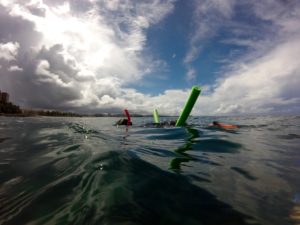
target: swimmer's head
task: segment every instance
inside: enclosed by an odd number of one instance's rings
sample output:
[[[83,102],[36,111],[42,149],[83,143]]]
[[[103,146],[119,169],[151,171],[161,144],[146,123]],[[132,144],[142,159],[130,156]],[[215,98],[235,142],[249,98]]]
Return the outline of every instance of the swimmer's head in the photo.
[[[221,124],[217,121],[213,121],[213,125],[215,126],[219,126]]]

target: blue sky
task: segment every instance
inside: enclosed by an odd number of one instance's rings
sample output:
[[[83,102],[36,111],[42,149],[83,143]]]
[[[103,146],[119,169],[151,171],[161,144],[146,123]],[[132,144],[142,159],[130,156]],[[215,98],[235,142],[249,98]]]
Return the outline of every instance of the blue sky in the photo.
[[[193,11],[193,7],[195,7],[196,1],[178,1],[174,3],[174,11],[161,23],[155,25],[147,31],[147,46],[150,50],[152,54],[166,62],[167,66],[165,71],[156,71],[144,80],[141,84],[136,86],[139,91],[146,92],[152,94],[161,93],[166,89],[182,89],[190,87],[192,85],[213,85],[215,81],[229,63],[226,59],[233,60],[238,57],[245,54],[250,50],[249,46],[244,46],[222,42],[226,40],[240,35],[235,35],[230,28],[235,26],[226,23],[226,22],[213,32],[215,34],[209,34],[198,43],[199,51],[199,56],[193,60],[190,64],[195,70],[195,76],[192,80],[186,77],[187,70],[184,59],[188,51],[190,38],[196,25],[194,21]],[[248,32],[246,31],[240,34],[245,39],[258,39],[263,38],[260,32],[267,33],[266,27],[268,23],[250,14],[246,7],[234,6],[237,8],[232,20],[244,25],[253,30]],[[158,77],[163,77],[160,82]],[[149,86],[145,88],[147,81]],[[200,5],[202,1],[198,1]]]
[[[23,107],[63,110],[81,112],[120,112],[124,107],[138,113],[150,113],[155,107],[163,114],[179,115],[192,85],[202,86],[202,92],[192,114],[199,115],[264,114],[276,113],[281,114],[300,114],[300,94],[298,90],[300,83],[300,66],[298,58],[300,54],[300,1],[268,0],[261,1],[233,0],[150,0],[146,1],[128,0],[68,0],[64,1],[34,0],[26,2],[19,0],[6,1],[0,0],[0,84],[0,90],[11,93],[11,100]]]

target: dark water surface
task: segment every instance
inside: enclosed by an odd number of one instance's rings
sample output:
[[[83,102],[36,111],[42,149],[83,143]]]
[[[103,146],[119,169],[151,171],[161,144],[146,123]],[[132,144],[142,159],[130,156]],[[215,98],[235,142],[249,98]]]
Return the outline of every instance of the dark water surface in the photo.
[[[129,128],[111,126],[118,118],[9,118],[1,117],[0,122],[0,224],[152,224],[238,225],[249,224],[284,225],[300,224],[300,117],[226,117],[222,118],[204,117],[190,118],[188,127],[151,128],[142,126],[151,121],[151,118],[133,118],[134,126]],[[229,131],[209,128],[207,125],[214,120],[240,125],[240,129]]]

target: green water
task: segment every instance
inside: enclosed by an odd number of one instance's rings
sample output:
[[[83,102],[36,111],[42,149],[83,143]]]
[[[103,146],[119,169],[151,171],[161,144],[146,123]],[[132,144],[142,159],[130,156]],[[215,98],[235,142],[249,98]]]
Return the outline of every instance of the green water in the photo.
[[[194,117],[189,119],[187,127],[170,127],[166,128],[144,127],[147,123],[152,122],[152,118],[133,118],[134,126],[129,128],[111,126],[119,118],[10,118],[0,117],[0,224],[172,224],[200,224],[219,225],[261,224],[280,225],[300,223],[295,216],[300,205],[300,117]],[[240,125],[240,129],[229,131],[211,128],[207,125],[214,120]]]

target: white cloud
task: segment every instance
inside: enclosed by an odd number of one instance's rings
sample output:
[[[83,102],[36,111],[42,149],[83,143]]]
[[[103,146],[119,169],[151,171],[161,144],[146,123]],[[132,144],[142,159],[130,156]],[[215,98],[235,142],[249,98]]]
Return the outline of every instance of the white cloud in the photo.
[[[247,39],[243,38],[244,39],[236,38],[232,38],[228,39],[225,39],[221,41],[221,43],[235,45],[240,46],[244,46],[259,49],[257,48],[262,47],[260,42],[256,40]]]
[[[256,30],[255,30],[244,22],[237,22],[232,20],[235,10],[235,1],[223,1],[224,5],[219,1],[205,2],[199,3],[195,9],[195,30],[190,37],[190,47],[187,53],[184,61],[187,71],[186,77],[189,78],[198,72],[190,64],[198,58],[203,44],[207,38],[217,35],[220,28],[232,28],[229,38],[221,40],[221,43],[226,44],[249,47],[250,48],[238,57],[229,55],[225,62],[226,66],[222,68],[224,74],[219,77],[216,84],[210,88],[209,92],[200,97],[198,105],[195,110],[197,114],[211,115],[212,114],[235,114],[262,113],[300,111],[300,97],[298,89],[300,82],[300,66],[298,62],[298,57],[300,53],[300,4],[296,2],[285,3],[280,1],[272,0],[268,0],[265,5],[257,2],[252,3],[244,1],[238,2],[239,6],[250,9],[246,12],[261,23],[255,24]]]
[[[19,43],[15,42],[9,42],[5,43],[0,43],[0,59],[3,59],[9,61],[15,60],[17,55],[18,55]]]
[[[61,79],[59,75],[53,73],[48,69],[50,69],[50,65],[48,61],[46,60],[41,60],[38,64],[36,69],[36,73],[38,76],[37,81],[42,82],[49,83],[53,83],[59,86],[64,87],[68,86],[68,83],[66,83]]]
[[[159,95],[155,96],[146,95],[139,93],[132,89],[124,90],[123,97],[121,94],[119,99],[117,100],[121,103],[124,99],[123,106],[135,110],[133,111],[152,112],[154,108],[158,109],[159,113],[163,115],[179,115],[179,114],[184,106],[186,100],[189,94],[190,90],[181,90],[175,89],[171,90],[167,90],[163,93]]]
[[[186,79],[189,81],[194,80],[196,77],[196,70],[193,68],[189,66],[188,69],[186,76]]]
[[[45,95],[49,95],[49,105],[51,96],[57,100],[57,94],[46,92],[52,92],[59,89],[67,99],[59,98],[60,104],[67,107],[102,108],[114,108],[125,104],[121,97],[129,95],[123,87],[139,81],[146,75],[156,70],[165,69],[164,63],[159,59],[154,59],[143,52],[146,41],[146,30],[152,25],[158,23],[173,10],[173,0],[158,0],[138,2],[124,1],[90,1],[78,6],[73,1],[55,2],[40,0],[25,2],[17,0],[8,1],[0,0],[0,5],[4,6],[6,15],[10,20],[19,21],[26,21],[32,24],[33,30],[27,32],[39,37],[36,42],[29,42],[24,38],[20,50],[27,59],[21,58],[19,63],[23,69],[23,82],[22,87],[11,90],[17,98],[26,98],[28,103],[32,100],[33,105],[45,104],[45,99],[33,95],[29,90],[43,91]],[[142,94],[134,92],[133,97],[142,96]],[[72,91],[68,96],[65,91]]]
[[[196,60],[197,60],[203,48],[206,43],[205,41],[211,38],[216,34],[220,27],[224,26],[232,16],[234,14],[234,10],[235,0],[207,0],[199,2],[198,0],[193,1],[194,6],[193,19],[193,30],[190,35],[189,42],[189,47],[187,52],[183,61],[187,68],[186,76],[187,80],[195,79],[197,72],[197,70],[190,65]]]
[[[264,53],[264,55],[258,58],[254,56],[248,63],[242,62],[232,63],[236,66],[231,65],[234,69],[230,71],[221,79],[219,79],[212,94],[203,97],[200,103],[203,114],[230,114],[283,112],[287,112],[292,108],[299,110],[300,100],[299,90],[300,80],[300,66],[298,62],[298,57],[300,53],[300,35],[292,38],[288,37],[272,49]]]
[[[233,8],[236,0],[206,0],[201,2],[197,1],[193,2],[194,6],[193,19],[193,26],[194,28],[190,36],[190,46],[184,60],[184,63],[188,64],[192,62],[197,59],[200,53],[202,46],[202,42],[208,39],[213,36],[224,23],[226,23],[226,20],[230,19],[234,12]]]
[[[3,49],[13,49],[0,58],[6,62],[1,67],[18,70],[15,77],[5,74],[0,77],[0,86],[12,87],[10,91],[16,99],[32,107],[70,109],[95,112],[113,110],[117,111],[125,107],[135,112],[152,112],[153,108],[158,108],[160,114],[178,115],[183,107],[190,90],[167,90],[156,96],[141,93],[129,86],[133,83],[142,82],[143,77],[156,70],[167,70],[168,66],[162,61],[144,53],[146,41],[146,30],[154,24],[158,23],[173,10],[173,1],[162,0],[144,1],[124,1],[116,0],[90,1],[76,7],[73,1],[66,1],[62,4],[58,1],[35,0],[25,4],[22,0],[9,1],[0,0],[6,11],[0,12],[12,21],[17,21],[16,24],[26,21],[21,29],[26,27],[26,37],[39,36],[33,41],[10,32],[5,38],[6,42],[1,45]],[[205,85],[193,112],[194,115],[272,112],[299,108],[299,78],[300,70],[298,61],[300,41],[299,28],[299,7],[293,7],[292,11],[276,9],[276,16],[272,16],[273,11],[253,3],[249,8],[256,17],[268,22],[270,29],[256,39],[241,35],[250,30],[255,34],[251,27],[232,20],[235,10],[234,0],[215,0],[211,1],[195,1],[194,30],[190,36],[189,48],[184,61],[187,71],[187,77],[189,81],[196,78],[198,68],[192,66],[193,61],[199,57],[203,41],[215,35],[223,24],[233,28],[232,33],[236,35],[222,40],[223,44],[233,44],[250,47],[253,51],[248,51],[239,58],[228,58],[222,75],[214,85]],[[10,64],[10,60],[15,60],[20,70]],[[1,27],[4,34],[7,27]],[[15,38],[9,40],[10,35]]]
[[[9,72],[18,71],[23,71],[23,68],[22,68],[17,65],[13,65],[11,66],[7,69]]]

